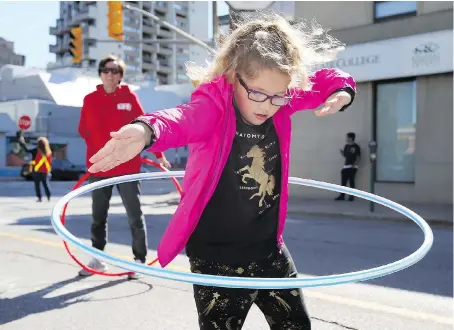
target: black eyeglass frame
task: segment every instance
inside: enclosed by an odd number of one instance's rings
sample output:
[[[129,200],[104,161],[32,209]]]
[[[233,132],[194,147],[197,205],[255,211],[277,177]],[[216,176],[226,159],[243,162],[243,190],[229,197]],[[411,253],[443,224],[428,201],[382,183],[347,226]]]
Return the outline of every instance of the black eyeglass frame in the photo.
[[[270,103],[275,106],[279,106],[280,107],[289,104],[292,98],[291,96],[269,95],[262,92],[256,90],[250,89],[238,73],[236,73],[236,77],[241,85],[246,91],[248,94],[248,98],[252,101],[260,103],[262,103],[270,99]],[[260,95],[264,97],[263,100],[259,99],[261,100],[251,98],[252,93],[256,95]],[[278,104],[272,102],[276,99],[282,99],[284,103],[280,104]],[[287,95],[291,93],[287,90]]]

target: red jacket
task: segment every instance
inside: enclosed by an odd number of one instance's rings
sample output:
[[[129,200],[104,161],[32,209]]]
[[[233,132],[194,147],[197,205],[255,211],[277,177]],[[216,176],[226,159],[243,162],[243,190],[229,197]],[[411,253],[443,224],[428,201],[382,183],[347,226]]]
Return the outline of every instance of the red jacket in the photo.
[[[123,126],[145,113],[135,93],[130,90],[128,86],[124,85],[120,85],[115,92],[110,94],[106,93],[102,85],[98,85],[97,90],[87,95],[84,99],[78,130],[80,135],[85,141],[87,146],[86,163],[87,167],[91,166],[89,159],[107,143],[110,139],[110,133],[118,130]],[[141,167],[140,154],[132,159],[106,172],[100,172],[91,174],[95,176],[106,177],[139,173]],[[163,157],[161,152],[153,152],[158,159]]]
[[[31,164],[33,171],[43,173],[49,173],[51,172],[52,158],[52,153],[50,153],[47,157],[43,155],[40,151],[37,151],[36,157],[34,159],[31,163]]]

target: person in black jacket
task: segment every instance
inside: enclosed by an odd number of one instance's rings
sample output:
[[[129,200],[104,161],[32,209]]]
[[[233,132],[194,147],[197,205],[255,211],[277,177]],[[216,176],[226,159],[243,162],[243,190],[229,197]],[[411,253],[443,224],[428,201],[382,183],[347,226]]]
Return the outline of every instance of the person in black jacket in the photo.
[[[358,144],[355,143],[356,134],[352,132],[348,132],[346,136],[347,143],[345,144],[344,148],[339,150],[341,154],[345,159],[344,165],[341,174],[341,186],[346,186],[348,182],[351,188],[355,188],[355,178],[358,168],[359,163],[361,158],[361,150]],[[345,200],[345,194],[341,193],[335,200]],[[355,196],[349,195],[349,201],[353,201]]]

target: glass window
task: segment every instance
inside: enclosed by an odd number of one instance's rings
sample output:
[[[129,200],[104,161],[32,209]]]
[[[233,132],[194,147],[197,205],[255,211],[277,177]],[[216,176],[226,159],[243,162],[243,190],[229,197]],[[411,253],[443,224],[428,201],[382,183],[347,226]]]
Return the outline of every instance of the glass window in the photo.
[[[123,25],[123,30],[126,31],[136,33],[138,32],[138,28],[127,25]]]
[[[54,158],[52,161],[52,166],[56,168],[63,169],[68,169],[72,167],[73,165],[69,160],[60,158]]]
[[[133,41],[138,40],[138,36],[124,35],[124,40],[127,41]]]
[[[417,8],[417,1],[378,1],[374,3],[375,7],[375,19],[378,20],[395,16],[414,14],[416,14]]]
[[[123,46],[124,50],[125,50],[133,52],[139,52],[139,48],[129,45],[126,44]]]
[[[27,164],[32,160],[32,155],[22,148],[17,141],[17,137],[6,137],[6,162],[7,166],[14,166],[18,167]],[[66,145],[61,144],[49,143],[54,157],[66,157]],[[35,149],[37,144],[37,137],[24,137],[26,146],[28,150]]]
[[[414,182],[415,178],[415,159],[416,115],[416,83],[414,79],[410,81],[382,83],[376,84],[376,130],[377,146],[376,177],[377,181],[408,182]]]
[[[136,66],[132,65],[127,65],[126,68],[127,66],[127,70],[131,72],[131,71],[134,72],[138,71],[140,69]]]
[[[140,20],[136,18],[132,18],[127,16],[123,18],[124,23],[127,23],[136,25],[140,25]]]

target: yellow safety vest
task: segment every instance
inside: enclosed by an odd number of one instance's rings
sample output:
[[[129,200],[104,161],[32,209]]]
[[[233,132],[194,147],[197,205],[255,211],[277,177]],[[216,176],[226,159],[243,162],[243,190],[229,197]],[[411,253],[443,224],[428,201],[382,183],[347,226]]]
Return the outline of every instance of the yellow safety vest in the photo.
[[[35,165],[34,167],[34,171],[36,172],[40,169],[43,164],[45,165],[48,172],[49,174],[51,171],[51,166],[46,156],[42,155],[41,154],[41,158],[39,162],[37,164],[35,160],[34,159],[31,163],[32,166]]]

